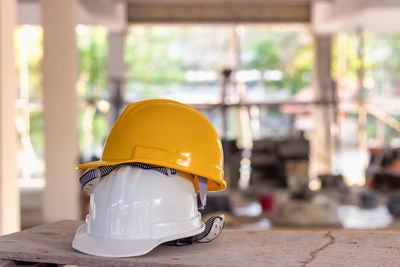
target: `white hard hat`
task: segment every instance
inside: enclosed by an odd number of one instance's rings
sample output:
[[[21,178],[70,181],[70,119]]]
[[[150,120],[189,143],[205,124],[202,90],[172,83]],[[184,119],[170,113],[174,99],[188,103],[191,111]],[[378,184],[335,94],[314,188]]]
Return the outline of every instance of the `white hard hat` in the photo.
[[[160,244],[169,241],[196,235],[203,232],[205,227],[201,220],[201,215],[198,210],[198,205],[194,186],[188,174],[180,172],[174,175],[168,176],[152,169],[147,170],[143,168],[121,165],[101,180],[93,189],[90,200],[90,211],[86,218],[86,223],[78,228],[72,244],[73,248],[84,253],[98,256],[115,257],[128,257],[146,254]]]

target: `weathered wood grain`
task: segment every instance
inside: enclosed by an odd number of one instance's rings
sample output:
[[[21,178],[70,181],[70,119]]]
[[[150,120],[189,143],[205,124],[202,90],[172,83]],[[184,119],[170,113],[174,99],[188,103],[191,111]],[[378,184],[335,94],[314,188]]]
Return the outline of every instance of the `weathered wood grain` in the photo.
[[[15,267],[16,265],[13,261],[9,260],[4,260],[0,259],[0,267]]]
[[[16,233],[0,237],[0,259],[8,259],[22,261],[99,266],[191,266],[195,265],[200,266],[384,266],[400,266],[400,233],[368,232],[328,231],[270,231],[224,230],[219,238],[209,243],[181,247],[161,245],[145,256],[128,258],[105,258],[87,255],[77,252],[70,246],[76,229],[83,222],[75,221],[60,221],[54,223],[43,225]]]

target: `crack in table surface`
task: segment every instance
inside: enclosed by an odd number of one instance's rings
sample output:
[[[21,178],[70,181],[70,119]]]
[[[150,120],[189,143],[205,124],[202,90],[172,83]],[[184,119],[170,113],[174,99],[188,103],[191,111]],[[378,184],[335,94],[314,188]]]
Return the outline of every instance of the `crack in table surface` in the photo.
[[[332,234],[331,231],[328,231],[324,236],[324,238],[329,238],[329,241],[322,246],[310,252],[310,256],[306,261],[302,262],[302,263],[301,267],[305,267],[308,265],[317,258],[319,252],[320,252],[324,250],[335,243],[336,239]]]

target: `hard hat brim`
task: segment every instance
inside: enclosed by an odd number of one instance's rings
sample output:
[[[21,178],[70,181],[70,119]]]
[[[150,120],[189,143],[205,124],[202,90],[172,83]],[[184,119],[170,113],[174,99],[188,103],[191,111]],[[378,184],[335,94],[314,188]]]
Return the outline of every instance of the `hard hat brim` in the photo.
[[[204,223],[201,223],[201,227],[190,232],[170,236],[160,239],[138,239],[134,240],[112,239],[106,239],[90,235],[86,233],[86,224],[80,226],[76,232],[75,237],[72,243],[72,247],[76,250],[90,255],[106,257],[129,257],[140,256],[146,254],[162,243],[178,239],[196,235],[204,231],[205,227]]]
[[[99,160],[100,161],[95,161],[82,164],[78,165],[76,168],[76,169],[83,170],[85,169],[98,167],[103,166],[107,166],[117,164],[122,164],[119,162],[115,162],[115,163]]]

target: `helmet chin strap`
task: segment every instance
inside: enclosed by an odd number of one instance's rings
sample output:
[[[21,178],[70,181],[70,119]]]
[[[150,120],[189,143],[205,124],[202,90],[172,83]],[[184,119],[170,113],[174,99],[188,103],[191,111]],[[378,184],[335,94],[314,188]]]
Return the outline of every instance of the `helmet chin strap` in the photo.
[[[207,200],[207,195],[208,179],[205,178],[200,176],[196,176],[199,186],[199,191],[197,196],[198,202],[198,208],[199,210],[203,210],[206,204]]]
[[[221,232],[222,232],[224,225],[224,218],[225,218],[223,214],[222,214],[218,216],[213,216],[208,219],[205,223],[205,230],[201,233],[197,235],[185,238],[175,240],[163,243],[166,245],[170,245],[183,246],[192,244],[196,242],[197,243],[203,243],[210,242],[218,237]]]
[[[222,214],[218,216],[213,216],[208,219],[205,223],[205,230],[201,233],[193,237],[195,242],[204,243],[209,242],[217,238],[222,231],[224,226],[224,222],[225,216]]]
[[[164,243],[164,244],[181,246],[185,245],[189,245],[195,242],[202,243],[209,242],[217,238],[222,231],[224,226],[224,215],[221,214],[220,216],[213,216],[208,219],[205,223],[205,230],[201,233],[194,236],[189,237],[175,240]],[[207,196],[208,179],[200,176],[196,176],[198,183],[199,187],[199,191],[197,195],[198,205],[198,210],[203,210],[206,204]]]

